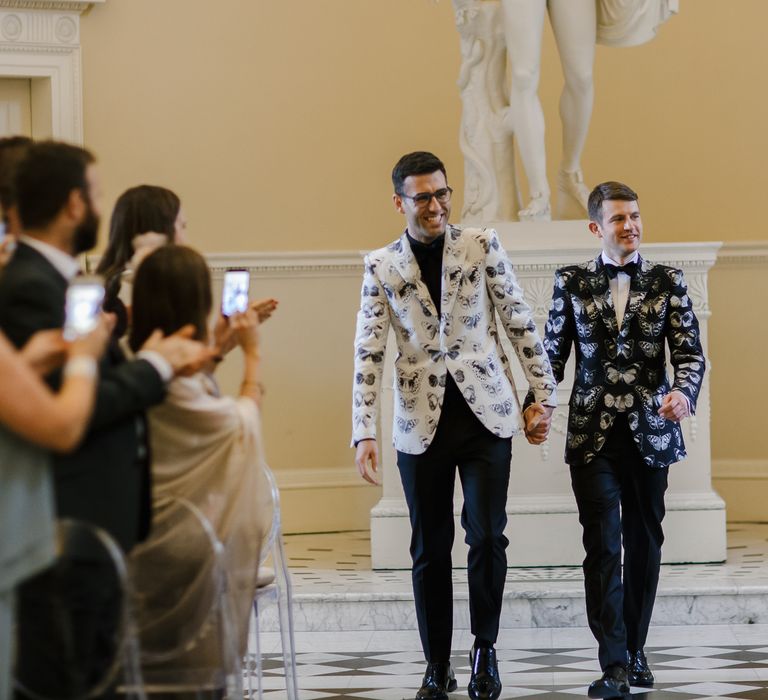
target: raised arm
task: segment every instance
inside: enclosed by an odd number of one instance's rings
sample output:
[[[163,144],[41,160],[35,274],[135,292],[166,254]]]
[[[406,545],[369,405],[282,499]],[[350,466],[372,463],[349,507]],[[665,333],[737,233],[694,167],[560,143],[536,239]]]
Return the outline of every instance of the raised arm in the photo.
[[[20,353],[16,352],[4,336],[0,335],[0,385],[4,388],[0,395],[0,422],[25,439],[55,451],[69,451],[76,447],[86,429],[94,405],[95,389],[98,378],[96,359],[102,352],[110,331],[107,323],[103,321],[94,332],[76,341],[69,346],[60,391],[55,395],[35,373]]]

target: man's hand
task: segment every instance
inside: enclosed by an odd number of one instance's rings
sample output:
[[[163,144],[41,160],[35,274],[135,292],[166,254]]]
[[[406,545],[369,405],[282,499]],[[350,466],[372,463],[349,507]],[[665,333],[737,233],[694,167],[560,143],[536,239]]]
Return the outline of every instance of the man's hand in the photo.
[[[690,415],[688,401],[684,394],[678,390],[674,390],[663,397],[660,408],[658,410],[658,415],[668,420],[677,422]]]
[[[355,462],[362,478],[372,484],[376,485],[380,485],[380,481],[376,477],[378,470],[378,458],[377,441],[374,439],[366,439],[361,441],[357,444]]]
[[[539,403],[533,403],[523,412],[523,417],[525,421],[525,434],[529,444],[538,445],[546,441],[551,427],[551,417],[555,408]]]
[[[78,337],[70,343],[68,353],[69,357],[74,357],[78,355],[83,355],[93,357],[96,361],[102,356],[106,348],[116,323],[116,318],[115,314],[102,312],[95,328],[89,333]]]
[[[162,356],[171,366],[175,375],[182,375],[189,376],[200,370],[215,354],[214,350],[207,347],[201,342],[192,339],[195,333],[194,325],[188,324],[174,334],[164,337],[161,330],[156,330],[146,341],[141,349],[155,352]]]

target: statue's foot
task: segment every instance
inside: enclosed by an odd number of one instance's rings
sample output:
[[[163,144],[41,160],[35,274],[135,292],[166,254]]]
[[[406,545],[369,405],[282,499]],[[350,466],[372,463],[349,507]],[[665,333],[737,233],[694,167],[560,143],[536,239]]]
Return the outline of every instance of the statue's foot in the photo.
[[[526,207],[518,212],[519,221],[551,221],[551,212],[550,201],[548,192],[536,192],[531,194],[531,199]]]
[[[588,218],[588,201],[590,190],[585,184],[581,170],[570,172],[562,170],[558,174],[558,180],[557,219],[564,220],[583,219]]]

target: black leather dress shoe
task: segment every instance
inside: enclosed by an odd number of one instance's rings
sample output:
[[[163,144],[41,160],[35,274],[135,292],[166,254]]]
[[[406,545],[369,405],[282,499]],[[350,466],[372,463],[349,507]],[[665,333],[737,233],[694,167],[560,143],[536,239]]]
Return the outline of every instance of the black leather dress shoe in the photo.
[[[641,650],[630,655],[628,673],[628,678],[630,685],[642,687],[653,687],[655,679],[648,665],[644,652]]]
[[[495,648],[489,647],[481,647],[477,649],[470,650],[471,677],[468,687],[468,695],[473,700],[495,700],[499,697],[502,687],[498,671]]]
[[[428,663],[421,687],[416,694],[416,700],[448,700],[448,693],[456,690],[457,686],[453,670],[448,662],[443,663],[439,662]]]
[[[589,698],[621,698],[630,694],[630,686],[628,680],[627,670],[623,666],[617,665],[612,665],[607,668],[601,678],[591,683],[587,693]]]

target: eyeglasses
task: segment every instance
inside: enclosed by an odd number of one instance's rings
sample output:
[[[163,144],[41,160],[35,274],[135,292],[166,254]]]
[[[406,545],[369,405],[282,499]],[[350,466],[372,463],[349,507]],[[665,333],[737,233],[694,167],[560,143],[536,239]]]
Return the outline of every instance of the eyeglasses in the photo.
[[[419,193],[413,196],[402,193],[397,193],[402,197],[412,200],[417,207],[422,208],[428,207],[431,202],[432,198],[434,198],[441,204],[445,204],[449,202],[453,191],[451,187],[447,187],[436,190],[434,193],[425,192]]]

